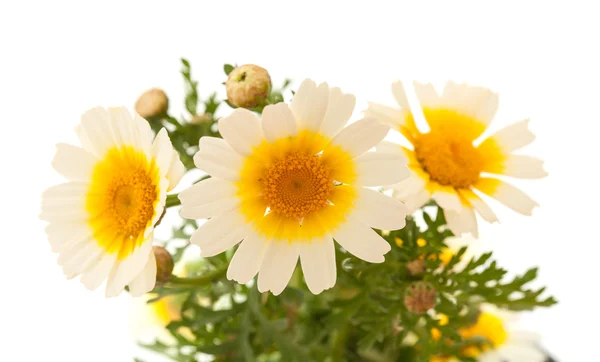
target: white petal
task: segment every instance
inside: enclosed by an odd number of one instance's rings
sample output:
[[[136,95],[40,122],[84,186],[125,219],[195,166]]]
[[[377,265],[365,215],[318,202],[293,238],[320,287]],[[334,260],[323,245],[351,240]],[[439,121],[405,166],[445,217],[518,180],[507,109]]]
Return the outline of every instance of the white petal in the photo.
[[[376,152],[391,153],[399,153],[403,155],[404,155],[404,152],[402,148],[403,147],[398,144],[392,143],[387,141],[383,141],[376,145]]]
[[[232,196],[232,197],[220,199],[212,202],[206,203],[199,205],[184,205],[181,209],[180,214],[183,218],[190,219],[202,219],[217,216],[223,213],[231,210],[239,206],[240,200],[237,196]]]
[[[90,153],[79,147],[61,143],[56,146],[57,150],[52,163],[54,169],[67,179],[77,181],[86,181],[90,179],[97,161],[93,154]]]
[[[414,89],[417,96],[420,104],[422,108],[436,108],[440,103],[440,97],[437,93],[433,85],[429,83],[414,82]]]
[[[525,146],[534,141],[535,136],[529,129],[529,120],[524,120],[508,126],[498,131],[482,143],[482,147],[487,142],[495,143],[493,144],[500,146],[503,151],[507,154]]]
[[[351,124],[338,133],[330,144],[339,146],[353,157],[356,157],[361,155],[377,145],[387,134],[389,130],[388,126],[374,119],[363,119]]]
[[[227,274],[227,278],[242,284],[248,283],[259,271],[268,242],[265,238],[253,232],[241,242],[241,243],[233,257],[228,268]]]
[[[444,187],[444,190],[438,190],[434,191],[432,196],[435,200],[442,208],[450,210],[458,210],[462,209],[461,201],[455,189],[451,187]]]
[[[431,194],[426,190],[424,189],[413,195],[402,200],[405,205],[411,214],[424,205],[431,199]]]
[[[234,246],[251,233],[251,226],[245,222],[245,220],[239,209],[234,209],[214,217],[209,220],[193,233],[190,241],[194,244],[200,246],[200,254],[204,257],[208,257],[216,255]]]
[[[262,261],[258,277],[258,290],[261,292],[271,291],[275,295],[279,295],[285,288],[289,282],[294,271],[299,257],[299,247],[297,243],[289,243],[285,241],[271,241],[268,246]]]
[[[547,173],[543,168],[544,161],[530,156],[522,155],[510,155],[503,163],[503,169],[502,174],[508,176],[520,178],[534,179],[546,177]]]
[[[147,120],[141,117],[139,114],[135,113],[132,121],[135,126],[135,129],[137,129],[137,136],[139,139],[139,147],[146,155],[150,155],[154,135],[152,130]]]
[[[151,237],[135,249],[132,254],[128,256],[124,259],[117,262],[113,267],[108,277],[106,288],[106,297],[113,297],[119,295],[126,285],[130,284],[133,279],[138,276],[146,265],[152,253],[152,237]]]
[[[167,178],[169,182],[168,192],[169,191],[176,187],[181,179],[185,173],[185,168],[183,164],[180,159],[179,153],[173,149],[171,162],[170,167],[167,174]]]
[[[117,258],[117,254],[105,254],[95,265],[91,266],[86,270],[82,274],[81,281],[88,290],[94,290],[99,287],[102,282],[107,279],[109,274],[116,262]]]
[[[406,223],[406,218],[408,210],[403,203],[384,194],[370,189],[362,188],[358,188],[358,196],[355,207],[354,215],[371,227],[383,230],[397,230],[403,228]]]
[[[337,269],[335,259],[335,247],[332,239],[329,235],[324,237],[310,242],[304,242],[299,244],[300,258],[302,270],[305,278],[306,283],[310,291],[314,294],[319,294],[323,291],[331,288],[335,285]]]
[[[157,268],[157,264],[155,256],[153,252],[150,255],[150,256],[146,265],[140,274],[136,277],[132,281],[129,285],[129,290],[130,294],[134,297],[138,297],[150,291],[154,288],[156,281]]]
[[[194,157],[194,161],[197,167],[214,177],[235,181],[239,178],[239,171],[242,167],[243,161],[242,157],[229,146],[225,140],[219,138],[206,136],[201,138],[199,143],[200,149]]]
[[[102,158],[107,151],[116,145],[113,134],[110,115],[107,109],[100,107],[96,107],[85,112],[81,117],[81,127],[79,132],[82,138],[82,145],[90,147],[91,148],[86,150],[94,154],[98,157]]]
[[[85,210],[86,196],[89,189],[89,185],[82,182],[69,182],[49,187],[42,195],[42,213],[51,212],[71,211],[75,209]]]
[[[491,223],[498,221],[497,217],[490,207],[478,196],[474,192],[470,190],[458,190],[459,194],[470,203],[479,214],[487,221]]]
[[[184,206],[192,206],[201,205],[213,202],[223,198],[228,198],[234,196],[237,191],[237,187],[232,183],[228,181],[214,178],[208,178],[210,179],[203,180],[195,184],[183,191],[178,196]]]
[[[246,109],[238,108],[232,112],[229,116],[221,118],[218,122],[218,128],[223,137],[232,148],[241,155],[247,155],[251,153],[253,148],[262,142],[263,136],[260,123],[260,119],[252,112]]]
[[[154,159],[159,170],[161,176],[166,176],[170,168],[172,159],[172,154],[174,151],[167,132],[165,128],[162,128],[158,133],[152,145],[152,155]]]
[[[519,189],[503,181],[489,178],[481,178],[475,186],[475,188],[487,195],[493,197],[506,206],[524,215],[531,215],[533,210],[538,204]]]
[[[290,107],[298,123],[300,129],[306,129],[314,131],[318,131],[326,113],[329,95],[329,89],[327,83],[322,83],[317,87],[315,83],[312,80],[306,79],[299,87],[291,103]]]
[[[149,136],[145,131],[143,136],[139,128],[126,107],[116,107],[114,108],[109,108],[108,111],[114,141],[116,147],[126,146],[130,146],[137,150],[141,148],[148,157],[150,154],[150,149],[152,142],[152,133],[150,129],[149,139],[145,138]],[[141,141],[143,137],[145,141]]]
[[[332,235],[340,245],[350,253],[363,260],[374,263],[380,263],[385,260],[384,255],[391,250],[390,244],[378,235],[375,231],[353,216],[349,215],[345,223],[338,228]]]
[[[45,229],[51,248],[53,252],[59,252],[70,245],[76,242],[87,239],[92,235],[92,231],[86,222],[71,223],[51,222]]]
[[[411,175],[399,183],[394,185],[391,187],[394,191],[393,196],[401,200],[405,200],[414,196],[418,194],[425,189],[426,183],[423,179],[415,175]],[[429,199],[429,194],[426,198]]]
[[[355,159],[356,171],[358,176],[355,184],[361,186],[382,186],[395,184],[410,176],[410,172],[406,165],[406,158],[403,154],[399,153],[367,152]]]
[[[373,102],[369,102],[367,110],[363,112],[365,118],[373,118],[378,120],[386,124],[395,129],[404,124],[405,117],[405,113],[401,110]]]
[[[459,210],[444,209],[444,213],[448,226],[453,233],[458,236],[467,233],[471,233],[476,239],[478,236],[478,230],[476,218],[474,211],[470,208],[464,206]]]
[[[447,108],[456,110],[474,119],[487,126],[494,117],[498,107],[498,95],[483,87],[471,86],[464,84],[457,84],[451,81],[445,85],[441,101],[441,104]]]
[[[90,234],[84,243],[79,245],[75,248],[61,252],[57,263],[62,266],[65,274],[70,278],[80,274],[89,267],[96,264],[105,254],[104,249],[98,246],[96,242],[92,238]]]
[[[266,106],[262,113],[262,129],[266,139],[270,142],[273,142],[280,138],[296,135],[298,131],[296,121],[294,116],[287,104],[283,103],[278,103],[278,104]]]
[[[320,133],[326,136],[331,137],[335,136],[344,126],[348,121],[352,114],[355,106],[356,100],[355,96],[351,94],[345,94],[338,88],[331,88],[329,91],[329,98],[326,112],[320,127]]]
[[[398,81],[392,84],[392,92],[397,102],[400,106],[402,108],[406,110],[410,109],[408,100],[405,92],[405,88],[402,82]]]

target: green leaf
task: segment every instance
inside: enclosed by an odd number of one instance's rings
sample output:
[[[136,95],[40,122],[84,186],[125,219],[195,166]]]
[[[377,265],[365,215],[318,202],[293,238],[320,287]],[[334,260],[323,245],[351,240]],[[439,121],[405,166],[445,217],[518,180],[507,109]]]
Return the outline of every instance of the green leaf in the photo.
[[[224,68],[223,68],[226,75],[228,75],[236,68],[230,64],[224,64]]]

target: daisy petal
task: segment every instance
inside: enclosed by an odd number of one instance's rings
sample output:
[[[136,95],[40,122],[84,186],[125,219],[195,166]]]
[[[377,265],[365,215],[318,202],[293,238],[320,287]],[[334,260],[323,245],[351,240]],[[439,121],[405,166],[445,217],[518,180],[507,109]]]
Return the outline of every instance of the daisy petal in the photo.
[[[405,88],[402,82],[398,81],[392,84],[392,92],[394,96],[394,97],[401,108],[405,110],[409,110],[410,108],[408,100],[405,92]]]
[[[460,199],[455,189],[451,187],[446,187],[442,186],[440,187],[436,187],[432,195],[436,201],[442,208],[452,210],[460,210],[462,207]]]
[[[146,265],[152,251],[152,237],[144,242],[141,246],[137,247],[127,258],[117,262],[113,267],[108,277],[106,288],[106,298],[118,296],[127,285],[136,277],[137,277]]]
[[[435,108],[439,105],[440,101],[440,97],[437,93],[433,85],[428,83],[413,82],[414,89],[420,104],[422,108]]]
[[[359,219],[371,227],[383,230],[397,230],[403,228],[406,223],[406,218],[408,210],[403,203],[374,190],[363,188],[358,188],[358,197],[356,202],[354,214]]]
[[[262,129],[266,139],[270,142],[273,142],[279,138],[296,135],[298,131],[296,121],[293,114],[286,103],[279,103],[278,104],[266,106],[262,113]]]
[[[201,138],[199,143],[200,149],[194,157],[194,161],[197,167],[214,177],[235,181],[239,178],[239,170],[241,169],[243,161],[242,157],[231,148],[225,140],[219,138],[206,136]]]
[[[167,132],[165,128],[162,128],[158,133],[152,145],[152,155],[160,172],[161,176],[165,176],[168,172],[170,168],[172,159],[172,154],[174,151]]]
[[[210,219],[197,230],[193,234],[190,240],[194,244],[200,246],[200,254],[204,257],[208,257],[216,255],[224,251],[229,249],[238,243],[250,233],[251,229],[250,225],[245,223],[244,218],[239,209],[233,209]]]
[[[386,124],[395,129],[398,129],[404,122],[405,117],[405,113],[401,110],[373,102],[369,102],[367,110],[363,112],[365,118],[373,118],[378,120]]]
[[[534,179],[546,177],[547,173],[543,168],[544,161],[530,156],[522,155],[510,155],[501,163],[496,167],[487,168],[482,171],[486,172],[495,173],[520,178]]]
[[[467,233],[471,233],[476,239],[478,236],[478,229],[475,214],[471,208],[463,205],[461,209],[459,210],[444,209],[444,215],[446,219],[448,226],[453,233],[458,236]]]
[[[487,195],[494,198],[506,206],[524,215],[531,215],[533,210],[538,204],[519,189],[501,180],[489,178],[481,178],[474,187],[478,190]]]
[[[269,241],[253,232],[243,240],[233,256],[227,271],[227,278],[242,284],[246,284],[258,273]]]
[[[169,186],[167,191],[169,191],[176,187],[181,179],[185,173],[185,168],[179,157],[179,153],[173,150],[172,155],[171,163],[167,175],[166,175],[169,182]]]
[[[419,193],[425,189],[426,181],[425,181],[418,177],[413,175],[411,175],[399,183],[390,187],[394,190],[394,197],[402,201],[411,197]]]
[[[223,137],[232,148],[239,154],[243,156],[250,154],[255,146],[259,145],[263,139],[260,120],[253,112],[245,109],[238,108],[232,112],[229,116],[221,118],[218,122],[218,128]]]
[[[535,136],[529,129],[529,120],[524,120],[508,126],[500,130],[485,140],[479,147],[480,150],[485,150],[489,148],[493,148],[500,147],[505,154],[508,154],[529,144],[535,140]]]
[[[329,94],[329,88],[327,83],[323,83],[318,86],[311,80],[307,79],[299,87],[291,103],[290,108],[298,122],[299,128],[314,131],[318,131],[320,127],[327,110]]]
[[[329,91],[329,98],[326,111],[322,122],[320,126],[320,133],[328,137],[332,137],[340,131],[348,121],[351,116],[354,109],[356,100],[354,95],[350,94],[345,94],[338,88],[331,88]]]
[[[157,264],[156,259],[154,253],[150,253],[150,256],[146,265],[140,274],[136,277],[132,281],[129,285],[129,290],[130,294],[134,297],[138,297],[146,293],[151,291],[154,287],[156,283],[157,268]]]
[[[110,113],[104,107],[96,107],[89,110],[81,116],[80,138],[83,138],[82,144],[85,148],[87,146],[91,148],[86,150],[94,154],[98,157],[102,157],[110,148],[114,147],[115,142],[111,125]]]
[[[110,272],[113,268],[116,262],[117,258],[116,254],[105,254],[95,265],[90,267],[83,272],[81,279],[82,284],[89,290],[93,290],[97,289],[108,276]]]
[[[395,184],[410,176],[410,172],[406,165],[406,159],[404,155],[399,153],[367,152],[355,159],[356,165],[356,170],[358,177],[354,184],[361,186],[382,186]]]
[[[380,263],[385,260],[384,255],[391,250],[391,246],[372,229],[355,217],[351,215],[346,218],[346,223],[341,226],[332,234],[336,241],[346,250],[357,257],[371,263]]]
[[[460,189],[458,191],[461,197],[463,197],[468,203],[472,205],[477,212],[487,221],[491,223],[498,221],[497,217],[490,207],[477,195],[473,191],[469,189]]]
[[[303,243],[299,244],[301,267],[309,290],[314,294],[319,294],[323,291],[331,288],[335,285],[336,279],[335,247],[331,236],[324,236],[322,239],[314,240],[309,243]]]
[[[61,143],[56,146],[57,150],[52,163],[54,169],[67,179],[75,181],[88,181],[91,177],[95,165],[97,161],[93,154],[90,153],[79,147]]]
[[[235,195],[237,189],[235,185],[229,181],[213,178],[208,178],[210,179],[203,180],[195,184],[183,191],[178,196],[184,206],[193,206],[207,204],[225,198],[231,197]]]
[[[377,145],[387,134],[389,130],[389,127],[374,119],[363,119],[351,124],[338,133],[332,141],[330,146],[339,146],[353,157],[356,157],[361,155]]]
[[[279,295],[285,288],[289,282],[294,271],[299,257],[299,247],[297,243],[291,243],[280,241],[272,241],[268,246],[261,265],[258,277],[258,290],[261,292],[271,291],[275,295]]]

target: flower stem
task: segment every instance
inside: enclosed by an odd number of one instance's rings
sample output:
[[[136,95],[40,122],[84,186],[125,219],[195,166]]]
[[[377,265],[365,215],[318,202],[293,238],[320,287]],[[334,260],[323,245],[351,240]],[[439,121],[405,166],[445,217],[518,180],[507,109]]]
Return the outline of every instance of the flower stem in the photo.
[[[225,276],[227,269],[227,265],[198,277],[181,278],[174,275],[169,279],[169,284],[173,286],[195,286],[195,287],[207,285]]]
[[[165,208],[174,207],[172,206],[177,206],[181,205],[181,202],[178,197],[178,194],[170,194],[172,195],[167,195],[165,206]]]

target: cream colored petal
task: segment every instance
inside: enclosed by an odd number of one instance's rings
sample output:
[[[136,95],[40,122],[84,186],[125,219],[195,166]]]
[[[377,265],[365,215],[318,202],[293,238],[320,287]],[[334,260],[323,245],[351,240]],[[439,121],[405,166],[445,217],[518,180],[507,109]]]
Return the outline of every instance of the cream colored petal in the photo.
[[[442,208],[452,210],[460,210],[462,207],[460,199],[455,189],[450,187],[444,187],[444,190],[435,190],[432,195],[434,199]]]
[[[458,191],[461,196],[470,203],[479,214],[487,221],[491,223],[498,221],[497,217],[490,207],[477,195],[473,191],[466,189],[462,189]]]
[[[103,281],[107,279],[117,260],[117,254],[105,254],[95,265],[91,266],[84,270],[81,279],[82,284],[89,290],[95,290],[101,285]]]
[[[444,209],[444,213],[448,226],[453,233],[458,236],[463,234],[470,233],[476,238],[478,237],[478,228],[475,214],[473,210],[469,207],[463,205],[461,209],[457,211],[449,209]]]
[[[116,262],[109,274],[106,289],[106,297],[113,297],[119,295],[122,291],[143,269],[146,266],[152,252],[152,236],[140,246],[135,249],[132,254],[122,260]]]
[[[81,117],[81,126],[79,133],[84,147],[91,147],[87,150],[101,159],[107,151],[116,145],[111,124],[111,119],[110,114],[107,109],[100,107],[96,107],[85,112]]]
[[[136,277],[132,281],[129,285],[129,290],[130,294],[134,297],[138,297],[153,290],[156,283],[157,268],[157,264],[155,256],[152,251],[144,268],[140,274]]]
[[[405,123],[405,114],[402,110],[395,108],[372,102],[369,102],[368,109],[363,112],[365,118],[373,118],[378,120],[388,125],[393,129],[397,129]]]
[[[170,168],[173,155],[174,151],[166,129],[162,128],[158,133],[152,145],[152,156],[159,170],[160,176],[166,176]]]
[[[238,207],[240,203],[240,199],[235,196],[230,197],[221,199],[199,205],[184,205],[181,209],[180,214],[183,218],[190,219],[202,219],[207,218],[214,217]]]
[[[329,88],[327,83],[323,83],[318,86],[311,80],[307,79],[299,87],[291,103],[290,107],[298,123],[300,129],[307,129],[313,131],[318,131],[324,118],[327,109],[329,94]]]
[[[351,124],[339,132],[331,142],[331,146],[339,146],[353,157],[356,157],[361,155],[377,145],[387,134],[389,130],[389,127],[374,119],[363,119]]]
[[[457,84],[451,81],[445,85],[441,100],[440,105],[449,109],[455,110],[472,118],[487,126],[494,117],[498,107],[498,95],[488,89],[482,87],[472,86],[465,84]]]
[[[394,96],[394,97],[401,108],[405,110],[409,110],[410,108],[408,100],[406,95],[405,88],[402,82],[398,81],[392,84],[392,92]]]
[[[511,155],[506,158],[502,164],[502,174],[508,176],[520,178],[533,179],[542,178],[548,175],[544,168],[544,161],[534,157],[523,155]]]
[[[320,133],[330,138],[334,137],[344,126],[350,118],[354,109],[356,101],[355,96],[351,94],[345,94],[338,88],[331,88],[329,91],[329,99],[326,111],[322,122],[320,126]]]
[[[299,253],[299,247],[297,243],[290,243],[282,241],[272,241],[268,246],[263,258],[258,277],[258,281],[257,285],[260,292],[270,291],[275,295],[279,295],[285,288],[289,282],[297,264]]]
[[[406,159],[404,155],[399,153],[368,152],[355,159],[356,171],[358,176],[355,184],[361,186],[383,186],[395,184],[410,176],[410,172],[406,165]]]
[[[413,213],[427,203],[431,198],[431,194],[427,190],[423,189],[417,193],[407,198],[403,199],[403,202],[411,214]]]
[[[153,132],[148,121],[141,117],[139,114],[135,113],[133,117],[133,124],[135,125],[135,129],[137,129],[137,133],[140,141],[139,145],[146,155],[150,154],[154,136]]]
[[[87,224],[86,222],[76,222],[72,223],[64,222],[51,222],[45,229],[51,248],[53,252],[60,252],[73,243],[87,239],[93,232]]]
[[[199,246],[201,256],[208,257],[218,254],[234,246],[251,233],[251,226],[245,222],[245,220],[239,209],[233,209],[210,219],[197,230],[193,234],[190,240],[192,243]]]
[[[424,190],[426,185],[426,181],[415,175],[411,175],[399,183],[391,186],[393,190],[393,196],[398,199],[402,201],[410,198],[420,193]],[[430,198],[428,194],[427,199]]]
[[[433,84],[427,83],[414,82],[414,89],[420,104],[422,108],[437,108],[440,104],[441,100],[434,87]]]
[[[183,206],[196,206],[214,202],[224,198],[234,197],[238,189],[233,183],[225,180],[213,178],[208,178],[210,179],[203,180],[193,185],[180,193],[178,197],[181,201]]]
[[[406,223],[406,217],[409,211],[403,203],[384,194],[370,189],[362,188],[358,188],[358,197],[355,204],[354,215],[369,226],[377,229],[386,230],[397,230],[403,228]]]
[[[251,111],[239,108],[232,112],[229,116],[221,118],[218,122],[218,127],[221,134],[229,146],[235,150],[239,154],[243,156],[248,155],[252,152],[253,148],[259,145],[264,140],[262,131],[260,119]]]
[[[53,168],[63,176],[68,179],[74,181],[86,181],[90,180],[95,166],[98,161],[96,157],[92,154],[79,147],[61,143],[56,145],[56,153],[52,163]]]
[[[335,259],[335,247],[331,236],[326,236],[317,240],[314,240],[309,243],[300,243],[299,246],[301,266],[305,279],[307,285],[310,291],[314,294],[319,294],[323,291],[332,288],[336,282],[337,269]]]
[[[494,198],[506,206],[524,215],[531,215],[533,210],[538,204],[528,196],[520,190],[512,185],[500,180],[489,178],[481,178],[478,183],[474,185],[476,189],[489,196]]]
[[[523,120],[501,129],[484,141],[480,147],[485,147],[486,143],[492,146],[498,145],[506,155],[525,146],[531,143],[535,140],[535,136],[529,129],[529,120]]]
[[[223,140],[219,138],[205,136],[200,139],[200,149],[194,157],[194,161],[197,167],[214,177],[235,181],[239,179],[239,172],[243,163],[242,157],[237,153]]]
[[[333,236],[338,243],[346,250],[357,257],[371,263],[380,263],[385,260],[384,255],[391,250],[390,244],[378,235],[376,232],[354,216],[349,215],[344,224],[334,231]]]
[[[267,141],[272,142],[284,137],[295,136],[298,132],[296,120],[288,105],[284,103],[278,103],[278,104],[266,106],[262,113],[262,129]]]
[[[166,175],[169,182],[169,186],[167,191],[169,191],[176,187],[185,173],[185,168],[183,164],[180,159],[179,153],[173,149],[171,163],[167,175]]]
[[[254,232],[251,232],[241,243],[233,257],[228,268],[227,274],[227,278],[242,284],[246,284],[258,273],[268,244],[268,240]]]

